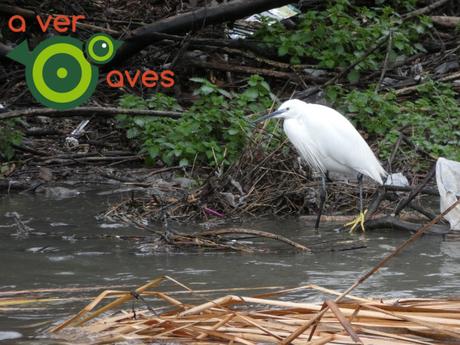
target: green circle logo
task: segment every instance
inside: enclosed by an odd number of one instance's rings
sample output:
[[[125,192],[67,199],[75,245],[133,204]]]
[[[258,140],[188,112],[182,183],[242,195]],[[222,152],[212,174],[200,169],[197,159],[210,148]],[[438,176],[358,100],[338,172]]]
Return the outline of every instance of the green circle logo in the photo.
[[[93,93],[96,83],[98,75],[98,70],[85,59],[82,50],[76,46],[69,43],[54,43],[41,50],[37,55],[31,69],[34,90],[32,92],[38,93],[37,97],[42,98],[43,103],[62,108],[68,108],[85,101]]]
[[[58,36],[50,38],[40,43],[32,52],[28,50],[27,42],[24,41],[8,54],[8,57],[25,65],[26,81],[29,89],[36,100],[47,107],[58,109],[68,109],[76,107],[87,101],[94,92],[98,81],[99,73],[98,68],[90,63],[103,64],[109,62],[115,55],[117,49],[121,42],[113,39],[108,35],[102,34],[96,34],[89,39],[86,45],[86,58],[83,49],[83,44],[80,40],[67,36]]]

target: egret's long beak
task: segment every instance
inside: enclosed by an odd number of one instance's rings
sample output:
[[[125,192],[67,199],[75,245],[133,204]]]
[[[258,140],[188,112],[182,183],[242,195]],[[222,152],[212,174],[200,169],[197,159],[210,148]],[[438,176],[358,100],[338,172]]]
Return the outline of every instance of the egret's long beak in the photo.
[[[287,109],[281,109],[283,110],[278,110],[271,113],[263,116],[255,120],[254,123],[258,123],[271,118],[275,116],[279,115],[287,111],[285,110]]]

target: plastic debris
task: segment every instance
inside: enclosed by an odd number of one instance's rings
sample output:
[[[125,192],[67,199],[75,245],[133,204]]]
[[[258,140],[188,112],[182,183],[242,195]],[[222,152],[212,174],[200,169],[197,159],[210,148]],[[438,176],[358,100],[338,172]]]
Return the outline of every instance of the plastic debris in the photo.
[[[442,212],[454,203],[460,196],[460,162],[450,160],[443,158],[438,158],[436,165],[436,179],[440,197],[440,211]],[[452,230],[460,231],[460,206],[457,206],[446,215],[445,218],[449,223]]]
[[[79,146],[79,142],[78,139],[84,132],[85,127],[89,124],[89,120],[84,120],[71,132],[70,136],[66,137],[65,141],[67,148],[73,148]]]
[[[390,185],[394,186],[405,187],[409,186],[409,182],[407,178],[401,173],[394,173],[390,175],[389,175],[386,180],[384,184],[385,185]]]
[[[281,7],[262,12],[263,13],[256,14],[242,20],[237,20],[234,24],[231,30],[228,30],[228,34],[231,39],[242,39],[246,38],[250,36],[254,33],[256,27],[258,27],[257,23],[258,24],[267,19],[271,19],[275,21],[281,21],[292,17],[300,13],[300,12],[295,6],[291,5],[287,5]]]

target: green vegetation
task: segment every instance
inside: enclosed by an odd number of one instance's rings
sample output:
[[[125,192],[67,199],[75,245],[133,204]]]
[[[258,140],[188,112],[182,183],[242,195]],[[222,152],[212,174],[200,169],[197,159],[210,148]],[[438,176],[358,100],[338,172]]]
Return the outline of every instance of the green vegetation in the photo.
[[[270,91],[269,85],[259,76],[251,76],[244,90],[238,94],[231,93],[221,89],[204,79],[197,78],[191,79],[201,86],[194,92],[198,98],[190,108],[184,111],[181,119],[177,120],[145,116],[131,117],[119,114],[118,119],[121,126],[126,129],[128,139],[134,140],[140,148],[140,152],[148,157],[148,161],[152,163],[159,158],[167,165],[179,164],[184,166],[196,163],[214,166],[227,165],[238,157],[246,142],[249,126],[245,116],[249,113],[262,112],[271,106],[274,98]],[[162,94],[158,93],[147,99],[131,95],[122,96],[119,105],[125,108],[167,110],[182,110],[175,99]]]
[[[417,88],[417,99],[398,102],[395,93],[377,94],[371,89],[362,91],[356,90],[348,91],[339,86],[329,87],[327,91],[328,99],[340,110],[350,118],[358,128],[363,130],[373,139],[379,143],[380,157],[387,158],[399,135],[399,130],[403,129],[413,143],[422,149],[436,156],[442,156],[455,160],[460,160],[460,106],[456,98],[456,94],[448,84],[426,82]]]
[[[4,120],[0,122],[0,158],[6,161],[9,161],[13,159],[15,155],[14,145],[19,145],[22,141],[22,133],[16,129],[15,124],[16,126],[16,120]]]
[[[296,28],[288,31],[280,22],[267,22],[256,34],[256,38],[278,49],[278,55],[283,56],[288,56],[292,64],[298,64],[302,62],[313,62],[322,68],[343,68],[350,65],[362,56],[371,48],[383,40],[391,33],[392,37],[392,48],[389,56],[390,62],[395,60],[399,56],[408,56],[424,49],[420,43],[415,43],[431,24],[427,17],[421,17],[411,20],[403,21],[397,10],[406,11],[413,8],[415,1],[376,1],[383,4],[379,7],[361,7],[353,5],[353,1],[343,0],[327,1],[324,11],[309,11],[300,15]],[[360,72],[379,68],[385,56],[385,48],[374,52],[348,74],[349,82],[359,81]],[[405,8],[401,8],[400,2]],[[391,3],[395,7],[389,7]]]
[[[249,113],[261,113],[271,106],[274,98],[267,83],[260,76],[252,76],[243,92],[239,94],[233,94],[221,89],[204,79],[193,79],[201,85],[196,92],[198,99],[190,108],[184,111],[177,103],[175,99],[159,93],[146,100],[132,95],[123,96],[120,102],[121,107],[130,108],[183,111],[183,117],[179,120],[144,116],[132,117],[122,115],[118,116],[119,123],[126,131],[128,139],[132,140],[140,147],[140,152],[146,155],[149,162],[160,159],[167,165],[190,165],[196,163],[214,166],[227,165],[237,158],[247,142],[248,134],[251,130],[244,116]],[[460,107],[455,97],[457,93],[447,84],[430,81],[418,86],[416,100],[399,101],[393,92],[382,94],[375,93],[374,88],[363,90],[348,90],[340,86],[329,86],[326,91],[327,98],[333,107],[349,117],[357,128],[367,133],[371,142],[378,142],[379,158],[387,159],[402,129],[414,144],[429,153],[455,160],[460,160]],[[276,126],[275,122],[271,122],[269,126]]]

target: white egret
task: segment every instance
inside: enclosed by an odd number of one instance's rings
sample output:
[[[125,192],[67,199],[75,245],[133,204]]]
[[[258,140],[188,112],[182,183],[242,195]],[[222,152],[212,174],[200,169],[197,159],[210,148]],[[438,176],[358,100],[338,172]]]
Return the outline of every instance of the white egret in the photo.
[[[383,179],[387,174],[366,142],[348,119],[334,109],[318,104],[309,104],[297,99],[293,99],[285,102],[275,111],[256,120],[258,122],[272,118],[280,118],[284,119],[283,128],[289,139],[300,155],[312,169],[321,173],[320,201],[318,214],[314,228],[318,228],[326,195],[326,177],[331,172],[350,177],[357,177],[359,186],[360,213],[356,220],[346,224],[353,230],[359,223],[363,232],[366,211],[363,212],[362,193],[362,176],[367,176],[379,184],[383,184]]]

